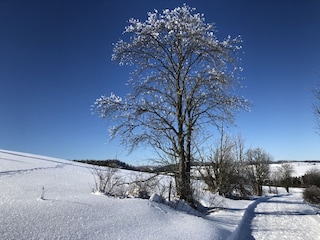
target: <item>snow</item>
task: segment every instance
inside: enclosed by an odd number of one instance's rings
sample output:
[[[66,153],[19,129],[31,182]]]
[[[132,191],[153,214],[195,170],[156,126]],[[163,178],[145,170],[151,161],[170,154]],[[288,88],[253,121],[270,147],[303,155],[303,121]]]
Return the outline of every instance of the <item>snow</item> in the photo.
[[[320,239],[320,219],[317,210],[303,202],[302,197],[302,189],[293,189],[290,194],[283,194],[272,196],[268,196],[261,198],[254,203],[247,209],[247,213],[245,217],[246,221],[244,222],[251,224],[243,224],[240,235],[242,236],[237,239],[316,239]]]
[[[101,195],[92,194],[91,191],[94,186],[94,179],[87,165],[63,160],[28,154],[5,151],[0,150],[0,184],[1,188],[0,199],[0,233],[1,239],[218,239],[225,234],[230,233],[222,228],[217,227],[213,221],[174,210],[168,206],[147,200],[137,199],[117,199]],[[44,200],[39,199],[44,186]],[[124,174],[130,172],[124,170]]]
[[[303,162],[295,161],[293,162],[289,162],[293,167],[294,171],[292,175],[294,177],[299,177],[303,176],[306,172],[312,169],[316,169],[320,170],[320,161],[316,162]],[[270,166],[271,171],[276,171],[280,166],[281,168],[281,163],[271,163]]]
[[[302,203],[301,198],[301,191],[300,194],[294,193],[290,195],[277,196],[270,198],[265,202],[260,203],[255,210],[255,216],[252,226],[253,236],[257,239],[280,239],[278,238],[287,239],[320,239],[319,231],[320,221],[314,209],[307,205]]]
[[[238,201],[227,199],[217,196],[214,200],[221,208],[205,216],[200,217],[176,210],[166,205],[154,201],[131,198],[125,199],[119,199],[91,193],[94,186],[94,179],[87,165],[59,159],[30,154],[0,150],[0,239],[8,240],[19,239],[231,239],[280,239],[301,239],[319,239],[320,233],[320,227],[319,217],[314,209],[303,203],[301,196],[301,190],[295,188],[290,195],[268,196],[260,198],[254,201],[244,200]],[[131,177],[132,172],[121,170],[121,174]],[[203,202],[208,204],[209,200],[204,198]]]

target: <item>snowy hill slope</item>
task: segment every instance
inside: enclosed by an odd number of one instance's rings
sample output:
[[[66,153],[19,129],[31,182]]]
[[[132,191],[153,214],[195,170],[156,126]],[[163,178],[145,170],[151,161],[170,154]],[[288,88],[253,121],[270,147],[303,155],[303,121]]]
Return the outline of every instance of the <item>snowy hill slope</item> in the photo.
[[[94,179],[88,165],[59,159],[30,154],[0,150],[0,240],[35,239],[148,239],[278,239],[298,239],[303,235],[307,239],[319,239],[320,234],[319,230],[320,219],[316,211],[304,203],[301,197],[301,190],[294,188],[292,194],[285,194],[284,190],[279,189],[280,195],[263,197],[255,201],[237,201],[216,197],[216,199],[224,209],[203,217],[199,217],[175,210],[165,205],[141,199],[117,199],[101,195],[96,195],[91,193],[94,186]],[[121,174],[129,178],[135,173],[121,169]],[[302,173],[302,169],[306,169],[305,164],[295,165],[297,172]],[[43,187],[45,191],[44,200],[40,199]],[[293,232],[297,225],[301,225],[299,231]],[[282,226],[292,226],[285,231]],[[292,218],[297,223],[293,226]],[[204,203],[208,200],[203,198]]]
[[[22,153],[0,150],[0,238],[4,240],[15,239],[227,239],[236,228],[240,221],[245,208],[250,202],[239,202],[242,208],[236,211],[222,212],[204,219],[174,210],[164,205],[140,199],[116,199],[104,196],[95,195],[91,193],[94,183],[93,177],[87,165],[54,158]],[[44,200],[39,199],[43,186],[45,190]]]

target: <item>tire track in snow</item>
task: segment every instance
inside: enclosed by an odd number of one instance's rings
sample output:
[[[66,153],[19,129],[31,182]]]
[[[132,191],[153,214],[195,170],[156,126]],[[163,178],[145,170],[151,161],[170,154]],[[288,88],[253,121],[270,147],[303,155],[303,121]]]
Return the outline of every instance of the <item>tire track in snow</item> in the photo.
[[[53,169],[62,167],[66,166],[70,166],[83,168],[87,168],[87,166],[72,162],[72,161],[68,162],[68,160],[56,159],[57,158],[46,157],[38,155],[30,154],[26,154],[17,152],[13,152],[2,150],[0,150],[0,154],[4,154],[4,157],[0,157],[0,160],[11,161],[13,162],[24,163],[24,161],[13,158],[14,159],[9,159],[8,155],[9,156],[14,156],[22,158],[27,160],[28,159],[35,159],[40,161],[49,162],[57,164],[58,165],[47,167],[27,168],[15,170],[0,171],[0,177],[6,175],[10,175],[22,173],[24,172],[37,171],[48,169]]]
[[[3,176],[8,175],[12,175],[24,173],[29,172],[45,170],[51,169],[55,169],[64,167],[64,165],[62,164],[58,165],[57,165],[53,167],[40,167],[27,169],[17,170],[4,171],[0,172],[0,177]]]
[[[61,160],[48,157],[43,157],[39,155],[28,154],[28,155],[21,153],[10,152],[2,150],[0,150],[0,154],[1,153],[8,155],[11,155],[26,158],[35,159],[43,161],[57,163],[61,164],[62,162]],[[69,163],[62,163],[66,165],[71,165],[73,166],[75,164]],[[18,161],[14,159],[13,159],[13,161]],[[6,159],[4,160],[8,160],[10,159]],[[31,156],[28,156],[29,155]]]

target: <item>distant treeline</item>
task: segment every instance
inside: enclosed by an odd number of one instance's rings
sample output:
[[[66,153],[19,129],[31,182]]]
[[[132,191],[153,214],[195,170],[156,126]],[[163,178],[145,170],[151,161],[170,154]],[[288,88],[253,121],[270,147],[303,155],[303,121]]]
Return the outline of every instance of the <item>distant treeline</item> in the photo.
[[[134,166],[126,163],[122,161],[115,159],[111,159],[113,160],[72,160],[74,161],[93,165],[110,167],[135,171],[154,173],[159,173],[164,172],[169,173],[173,173],[178,171],[178,165],[176,164],[171,164],[159,166]],[[293,161],[282,160],[278,161],[273,161],[269,163],[276,164],[280,164],[289,162],[293,163],[296,162],[315,163],[319,163],[319,161],[315,160],[297,161]],[[298,187],[304,186],[303,185],[303,177],[292,177],[292,182],[293,186]],[[194,163],[191,165],[196,166],[208,166],[211,164],[203,162],[197,162],[199,163]]]
[[[74,161],[88,164],[100,166],[104,166],[113,168],[117,168],[130,170],[135,171],[139,171],[138,167],[133,166],[119,160],[113,159],[111,160],[74,160]]]
[[[279,163],[277,164],[288,163],[319,163],[320,161],[320,160],[275,160],[277,161],[272,161],[270,162],[275,164]]]
[[[148,172],[152,173],[165,172],[174,172],[178,169],[177,165],[171,164],[172,165],[158,166],[134,166],[121,161],[116,159],[111,159],[113,160],[74,160],[72,161],[79,162],[94,165],[115,168],[130,170],[135,171]]]

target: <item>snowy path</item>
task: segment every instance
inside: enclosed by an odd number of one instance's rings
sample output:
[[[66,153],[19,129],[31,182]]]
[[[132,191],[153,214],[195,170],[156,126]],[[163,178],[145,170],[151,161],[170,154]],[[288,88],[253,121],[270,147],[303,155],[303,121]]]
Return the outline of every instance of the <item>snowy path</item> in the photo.
[[[239,235],[238,239],[293,239],[297,240],[300,239],[307,240],[320,239],[320,217],[313,208],[303,202],[302,197],[302,192],[297,189],[296,188],[292,194],[261,198],[251,205],[247,210]]]

